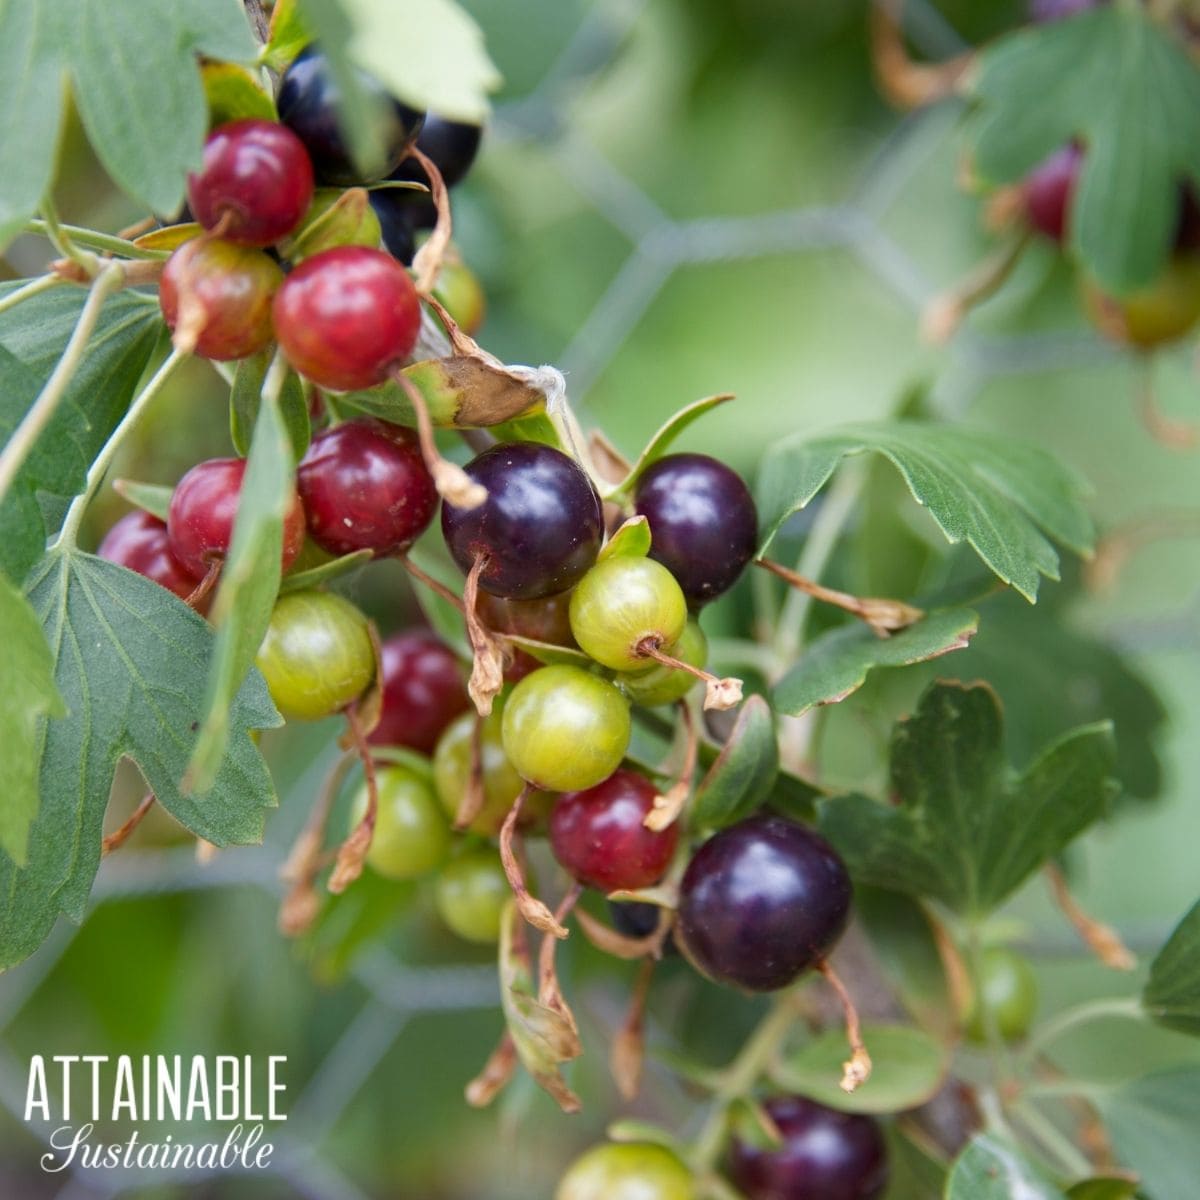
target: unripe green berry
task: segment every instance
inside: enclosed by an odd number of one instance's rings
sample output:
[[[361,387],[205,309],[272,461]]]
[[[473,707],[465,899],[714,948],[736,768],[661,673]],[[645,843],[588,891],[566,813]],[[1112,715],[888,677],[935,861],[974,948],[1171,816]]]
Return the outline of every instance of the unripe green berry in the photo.
[[[460,937],[470,942],[481,944],[494,944],[499,938],[504,909],[512,893],[499,858],[492,850],[479,850],[465,854],[446,865],[439,873],[435,887],[435,903],[439,914],[447,926]]]
[[[502,710],[498,701],[490,714],[483,720],[480,748],[482,777],[485,799],[482,809],[469,827],[470,831],[487,836],[496,835],[525,783],[504,752],[501,734]],[[434,776],[439,799],[446,813],[454,820],[469,783],[476,714],[472,711],[457,717],[443,732],[434,753]]]
[[[594,1147],[575,1161],[562,1178],[555,1193],[555,1200],[694,1200],[696,1193],[693,1177],[683,1163],[665,1147],[650,1143],[613,1143]]]
[[[617,683],[634,704],[646,707],[670,704],[682,699],[699,681],[696,676],[678,668],[658,664],[648,671],[618,676]],[[708,655],[707,639],[695,618],[688,621],[684,631],[670,651],[672,657],[700,669],[706,666]]]
[[[378,808],[373,838],[367,856],[367,864],[379,874],[394,880],[409,880],[429,874],[440,866],[449,852],[451,837],[449,826],[429,784],[415,771],[399,764],[377,767]],[[364,782],[354,797],[352,811],[354,825],[361,820],[367,809],[368,793]]]
[[[345,191],[335,188],[321,188],[316,191],[311,205],[296,233],[284,246],[286,256],[296,264],[322,251],[345,245],[360,245],[378,249],[382,236],[379,220],[369,200],[368,192],[362,188],[353,188]]]
[[[666,568],[651,559],[626,555],[614,555],[594,565],[577,584],[570,603],[571,630],[580,647],[594,660],[614,670],[630,672],[650,669],[656,664],[638,649],[646,641],[667,652],[684,632],[688,613],[682,590]]]
[[[1026,1036],[1036,1013],[1038,994],[1036,977],[1027,959],[1022,955],[1006,947],[991,947],[983,953],[979,994],[973,997],[965,1018],[967,1036],[974,1042],[987,1041],[987,1024],[984,1015],[989,1013],[997,1031],[1005,1041],[1018,1041]]]
[[[614,685],[576,666],[554,665],[537,669],[516,685],[505,706],[502,725],[503,746],[511,763],[526,781],[547,791],[571,791],[589,788],[607,778],[620,764],[628,747],[631,731],[629,704]]]
[[[366,617],[354,605],[335,593],[303,589],[278,598],[256,660],[275,704],[285,718],[307,720],[323,718],[346,707],[366,690],[375,676],[375,654]]]

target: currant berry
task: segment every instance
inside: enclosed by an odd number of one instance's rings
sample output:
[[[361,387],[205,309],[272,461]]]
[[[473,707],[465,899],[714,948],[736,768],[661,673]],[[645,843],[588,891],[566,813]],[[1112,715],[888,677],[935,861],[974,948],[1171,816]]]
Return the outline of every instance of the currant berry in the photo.
[[[1071,143],[1054,152],[1027,176],[1022,187],[1026,218],[1031,226],[1048,238],[1061,244],[1067,239],[1070,209],[1083,161],[1083,150],[1078,144]]]
[[[433,113],[428,113],[415,146],[432,161],[437,168],[447,189],[453,187],[465,178],[474,162],[482,140],[483,130],[480,125],[453,121]],[[417,182],[428,185],[428,178],[424,170],[414,158],[408,158],[392,173],[391,178]]]
[[[625,937],[639,940],[649,937],[657,931],[662,910],[655,904],[646,902],[620,901],[609,901],[608,906],[614,928]],[[662,954],[666,957],[678,954],[677,950],[672,939],[668,938],[662,946]]]
[[[687,605],[682,591],[666,567],[650,559],[616,554],[596,564],[578,583],[569,602],[572,632],[581,649],[596,661],[617,671],[647,670],[655,665],[644,648],[670,650],[682,635],[687,622]]]
[[[370,203],[379,222],[383,244],[387,251],[402,264],[410,265],[416,253],[418,229],[432,228],[436,221],[436,211],[427,194],[403,189],[377,189],[370,192]]]
[[[416,436],[411,430],[364,416],[335,426],[314,437],[297,471],[297,486],[307,514],[309,534],[322,548],[337,556],[368,548],[378,556],[403,553],[428,526],[436,510],[438,497],[434,482],[425,465]]]
[[[353,604],[336,594],[314,590],[301,590],[282,595],[277,601],[256,660],[277,708],[286,719],[316,720],[346,708],[368,688],[375,676],[375,655],[367,619]]]
[[[442,506],[442,529],[452,556],[466,574],[480,555],[486,559],[479,581],[482,589],[503,597],[529,600],[571,588],[595,562],[604,530],[601,501],[588,476],[570,457],[551,447],[535,443],[509,443],[489,448],[465,467],[468,477],[487,488],[488,496],[482,505],[468,510],[447,503]]]
[[[201,170],[188,176],[188,204],[197,221],[207,230],[221,229],[221,237],[241,245],[266,247],[287,236],[298,225],[312,201],[314,187],[312,165],[302,142],[287,127],[260,119],[241,119],[218,127],[207,137]]]
[[[125,515],[110,528],[97,550],[98,556],[123,566],[159,584],[185,601],[195,589],[198,582],[182,566],[171,552],[165,522],[142,510],[136,510]]]
[[[613,685],[580,668],[561,664],[539,668],[515,686],[505,705],[502,726],[502,742],[509,761],[526,781],[543,790],[563,792],[592,788],[617,770],[629,745],[631,726],[628,704]]]
[[[388,765],[376,769],[378,804],[375,827],[366,862],[378,874],[397,881],[419,878],[434,871],[443,863],[449,852],[451,841],[450,829],[429,785],[416,771],[402,765]],[[368,794],[365,782],[353,798],[351,813],[352,827],[357,826],[367,811]]]
[[[1090,280],[1084,283],[1084,299],[1089,316],[1104,335],[1117,342],[1147,349],[1176,340],[1190,331],[1200,320],[1200,257],[1192,253],[1174,256],[1157,281],[1121,298],[1106,296]]]
[[[443,921],[457,935],[467,941],[480,944],[493,944],[499,939],[505,907],[512,893],[498,855],[489,850],[478,850],[463,855],[446,865],[439,874],[435,886],[435,905]]]
[[[293,367],[319,386],[336,392],[369,388],[385,380],[390,369],[401,364],[413,351],[420,328],[420,303],[407,271],[388,254],[366,246],[342,246],[313,255],[294,269],[277,292],[273,308],[275,334]]]
[[[365,178],[354,162],[343,137],[338,114],[340,95],[326,56],[316,46],[309,46],[299,54],[282,77],[277,97],[277,105],[281,121],[297,135],[308,151],[317,177],[322,183],[340,186],[352,186],[382,179],[395,169],[416,141],[426,114],[394,99],[369,75],[360,72],[359,79],[374,110],[375,121],[373,127],[377,140],[370,172]]]
[[[1018,1041],[1026,1036],[1036,1014],[1038,995],[1037,980],[1032,968],[1025,957],[1006,947],[991,947],[983,953],[980,988],[967,1010],[965,1024],[968,1037],[977,1042],[986,1042],[989,1019],[1005,1041]]]
[[[646,828],[643,820],[653,809],[658,790],[643,776],[627,769],[619,769],[604,781],[584,791],[565,793],[557,799],[549,824],[551,848],[558,863],[581,884],[606,892],[647,887],[659,882],[667,870],[678,841],[678,822],[658,832]]]
[[[182,567],[198,581],[203,579],[214,563],[224,558],[230,547],[247,460],[235,458],[209,459],[196,465],[183,476],[174,490],[168,512],[167,529],[171,551]],[[284,518],[281,569],[286,572],[299,555],[305,536],[305,515],[299,496],[295,495]]]
[[[415,629],[393,636],[383,643],[381,657],[382,709],[379,721],[369,737],[371,744],[404,746],[423,754],[432,754],[442,734],[453,720],[468,709],[470,704],[459,663],[452,650],[429,630]]]
[[[621,674],[617,679],[618,685],[634,704],[646,707],[670,704],[682,699],[698,682],[697,677],[681,669],[661,664],[639,673]],[[708,654],[707,640],[697,621],[693,618],[687,622],[682,634],[671,648],[671,657],[701,670],[706,666]]]
[[[529,600],[511,599],[480,591],[476,611],[489,629],[563,647],[575,647],[575,641],[571,630],[569,613],[570,593],[564,592]]]
[[[608,1143],[592,1148],[574,1162],[560,1181],[555,1194],[555,1200],[694,1200],[697,1194],[692,1176],[683,1163],[665,1147],[655,1143]]]
[[[784,987],[827,955],[845,928],[849,914],[852,889],[844,864],[829,844],[813,830],[775,815],[758,814],[717,833],[696,852],[683,875],[676,932],[688,960],[712,979],[750,991],[771,991]]]
[[[502,744],[502,709],[497,705],[483,721],[480,733],[480,757],[484,795],[484,805],[469,827],[470,832],[489,837],[497,834],[516,799],[523,789],[524,781],[509,761]],[[445,811],[453,819],[457,814],[470,782],[473,740],[475,735],[476,715],[468,711],[448,726],[438,742],[434,756],[434,776],[438,795]]]
[[[869,1116],[845,1114],[799,1096],[771,1099],[764,1107],[781,1134],[782,1144],[772,1149],[757,1148],[735,1138],[730,1155],[729,1176],[739,1191],[748,1200],[797,1200],[808,1197],[823,1200],[879,1200],[886,1188],[889,1174],[886,1144],[878,1122]]]
[[[739,475],[717,460],[698,454],[680,454],[664,457],[650,466],[638,481],[635,496],[636,511],[647,518],[652,536],[651,557],[664,565],[674,577],[691,605],[703,605],[730,589],[755,554],[757,543],[757,511],[749,491]]]
[[[167,259],[160,282],[159,300],[165,323],[178,336],[185,334],[196,353],[210,360],[225,361],[247,357],[265,348],[272,339],[272,303],[284,279],[279,266],[264,252],[217,238],[203,237],[183,244]]]

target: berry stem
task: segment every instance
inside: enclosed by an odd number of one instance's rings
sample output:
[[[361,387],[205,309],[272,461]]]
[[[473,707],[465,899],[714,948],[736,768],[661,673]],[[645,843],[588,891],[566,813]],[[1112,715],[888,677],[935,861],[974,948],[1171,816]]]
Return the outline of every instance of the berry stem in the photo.
[[[649,658],[664,666],[683,671],[706,683],[706,694],[703,707],[707,710],[725,710],[733,707],[741,701],[743,685],[741,680],[731,677],[721,679],[702,669],[665,653],[660,647],[660,639],[656,637],[647,637],[637,644],[638,656]]]
[[[436,284],[452,234],[452,219],[447,189],[439,169],[428,156],[414,146],[409,153],[425,171],[429,179],[433,203],[437,211],[437,219],[434,229],[413,258],[413,267],[416,289],[423,297],[432,292]]]
[[[122,441],[136,425],[150,404],[175,371],[188,356],[174,349],[132,402],[89,470],[83,492],[72,501],[54,546],[74,547],[85,511],[111,465]],[[64,355],[70,351],[70,344]]]
[[[518,1059],[516,1048],[510,1033],[506,1031],[485,1064],[480,1074],[468,1083],[465,1089],[465,1098],[470,1107],[481,1108],[488,1106],[495,1097],[511,1080],[516,1070]]]
[[[467,785],[455,813],[454,826],[459,831],[468,829],[481,812],[486,801],[486,794],[483,776],[483,718],[477,712],[473,721],[470,745],[470,758]]]
[[[768,559],[757,559],[754,563],[785,581],[788,585],[805,593],[813,598],[837,607],[861,619],[880,637],[886,637],[917,622],[925,615],[923,610],[899,601],[885,598],[861,597],[826,587],[807,577]]]
[[[649,829],[658,832],[666,829],[679,818],[690,795],[698,757],[699,738],[696,722],[689,705],[685,700],[678,702],[685,737],[683,761],[679,777],[666,793],[655,797],[653,809],[644,817],[643,824]]]
[[[614,1038],[610,1051],[610,1070],[619,1092],[626,1102],[631,1102],[637,1098],[640,1088],[644,1058],[644,1016],[656,964],[654,958],[646,958],[640,966],[624,1023]]]
[[[357,700],[345,710],[345,716],[356,754],[362,763],[367,791],[367,807],[362,819],[339,848],[333,871],[327,885],[331,893],[340,894],[360,877],[373,839],[378,812],[378,784],[374,760],[359,716]]]
[[[574,915],[585,936],[598,949],[616,958],[627,960],[660,957],[661,948],[673,922],[672,914],[666,909],[661,909],[658,925],[654,931],[641,938],[628,937],[609,926],[583,909],[579,909]]]
[[[1084,1003],[1068,1009],[1047,1021],[1034,1031],[1026,1043],[1018,1059],[1018,1065],[1022,1068],[1029,1068],[1047,1047],[1071,1030],[1094,1021],[1108,1018],[1141,1021],[1146,1020],[1146,1012],[1138,996],[1124,997],[1110,997]]]
[[[468,685],[468,692],[481,718],[491,714],[494,699],[504,685],[505,656],[500,642],[485,625],[478,614],[479,579],[488,562],[488,556],[478,554],[467,577],[463,596],[468,634],[473,652],[473,663]]]
[[[34,279],[12,292],[0,300],[0,315],[24,301],[60,285],[65,282],[61,277],[54,273],[49,273]]]
[[[871,1059],[862,1037],[859,1014],[846,986],[837,973],[827,960],[822,960],[817,967],[837,996],[842,1006],[845,1016],[847,1038],[851,1049],[851,1057],[843,1065],[843,1076],[839,1086],[847,1093],[852,1093],[870,1078],[872,1067]]]
[[[972,65],[975,57],[969,51],[940,63],[919,63],[912,58],[906,46],[902,22],[903,0],[879,0],[873,7],[870,28],[872,61],[881,88],[892,103],[903,109],[913,109],[936,102],[954,94],[961,79]]]
[[[513,848],[515,833],[523,805],[534,789],[527,784],[514,802],[501,828],[499,838],[499,850],[503,866],[521,916],[534,927],[557,938],[566,938],[569,932],[559,923],[546,905],[529,892],[522,869]]]
[[[1200,445],[1200,427],[1190,423],[1176,420],[1163,411],[1158,402],[1153,376],[1153,358],[1149,353],[1141,355],[1142,361],[1137,364],[1135,395],[1139,417],[1143,426],[1155,441],[1172,450],[1189,452]]]
[[[1070,891],[1065,875],[1056,862],[1048,862],[1043,869],[1056,904],[1078,932],[1081,938],[1103,964],[1114,970],[1129,971],[1136,969],[1137,960],[1112,926],[1091,917],[1082,909]]]
[[[155,796],[153,792],[148,792],[127,820],[116,830],[102,839],[102,857],[105,857],[122,846],[141,823],[155,803]]]
[[[935,345],[943,345],[951,339],[971,310],[997,292],[1015,269],[1034,235],[1032,227],[1023,225],[1004,247],[978,264],[959,284],[929,301],[921,314],[921,332],[925,340]]]
[[[170,251],[139,247],[132,242],[116,236],[105,234],[82,227],[54,222],[54,228],[58,234],[67,236],[77,245],[129,259],[157,260],[164,261],[170,257]],[[22,228],[23,232],[47,237],[53,242],[50,230],[50,223],[43,219],[30,219]],[[65,253],[56,243],[56,248]]]
[[[219,581],[224,562],[223,558],[218,558],[212,562],[204,577],[186,598],[185,603],[197,610]]]
[[[399,557],[409,575],[451,604],[465,616],[466,609],[463,599],[457,595],[450,589],[434,578],[414,563],[407,554]]]
[[[0,454],[0,500],[7,495],[18,473],[54,416],[69,385],[82,362],[102,308],[107,299],[122,287],[124,280],[124,267],[116,262],[107,264],[92,284],[71,336],[53,371],[36,399]]]
[[[51,199],[48,195],[42,201],[41,209],[45,235],[60,255],[74,263],[87,280],[95,279],[102,270],[101,260],[93,253],[81,250],[76,246],[72,237],[59,222],[57,211]]]
[[[432,421],[425,398],[416,385],[398,368],[391,376],[407,394],[416,418],[418,439],[423,459],[438,492],[446,502],[462,509],[475,509],[487,499],[487,490],[472,480],[461,467],[443,458],[437,448]]]

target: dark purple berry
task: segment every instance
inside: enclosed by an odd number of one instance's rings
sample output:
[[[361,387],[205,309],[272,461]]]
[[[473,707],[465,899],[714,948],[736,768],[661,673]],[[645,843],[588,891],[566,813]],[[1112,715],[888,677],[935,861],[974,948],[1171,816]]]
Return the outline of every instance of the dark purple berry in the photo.
[[[431,160],[438,169],[447,188],[454,187],[467,175],[476,157],[482,138],[482,127],[475,124],[457,122],[429,113],[416,143],[417,148]],[[410,158],[401,164],[390,178],[410,180],[428,185],[427,175],[416,160]]]
[[[511,443],[491,447],[466,466],[468,477],[487,488],[487,499],[474,510],[443,504],[442,527],[448,547],[462,571],[469,572],[479,556],[487,558],[480,579],[481,587],[496,595],[516,599],[530,599],[564,591],[573,586],[595,562],[603,534],[602,505],[591,480],[573,459],[553,448],[535,443]]]
[[[361,81],[374,105],[378,160],[369,178],[364,178],[352,159],[342,133],[338,117],[339,92],[326,56],[315,46],[308,46],[293,62],[282,77],[277,98],[280,120],[297,135],[308,151],[318,182],[339,186],[353,186],[384,178],[400,164],[420,133],[425,114],[396,100],[368,75],[362,73]]]
[[[829,844],[815,831],[778,816],[760,813],[716,834],[694,854],[682,879],[677,930],[683,951],[698,969],[715,980],[750,991],[771,991],[784,987],[825,957],[845,929],[853,890],[843,862]]]
[[[650,556],[664,565],[676,579],[692,607],[705,604],[730,589],[754,555],[757,544],[757,516],[755,504],[744,482],[734,471],[711,457],[697,454],[678,454],[659,459],[639,478],[635,495],[636,511],[647,518],[653,539]]]
[[[878,1200],[888,1183],[887,1147],[878,1123],[869,1116],[844,1114],[799,1096],[772,1099],[764,1107],[780,1131],[783,1143],[775,1149],[758,1149],[736,1139],[730,1153],[729,1176],[746,1200]]]

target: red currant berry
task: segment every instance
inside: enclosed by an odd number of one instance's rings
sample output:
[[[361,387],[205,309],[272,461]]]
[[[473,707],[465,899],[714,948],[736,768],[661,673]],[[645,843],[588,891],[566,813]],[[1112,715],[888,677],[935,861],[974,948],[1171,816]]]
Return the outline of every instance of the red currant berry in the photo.
[[[689,960],[710,978],[750,991],[771,991],[784,987],[826,956],[841,935],[848,920],[852,889],[844,864],[830,845],[814,831],[778,816],[760,813],[717,833],[694,854],[682,879],[676,936]]]
[[[340,95],[326,56],[314,45],[302,51],[283,75],[276,100],[281,121],[297,135],[309,153],[318,179],[325,184],[352,186],[381,179],[397,167],[417,139],[426,115],[395,100],[369,75],[359,72],[359,83],[372,110],[375,145],[371,169],[365,177],[352,158],[343,137],[339,111]]]
[[[489,491],[484,504],[469,510],[443,504],[442,527],[449,550],[462,570],[469,573],[479,555],[487,558],[480,577],[481,588],[503,597],[521,599],[542,597],[571,588],[595,562],[604,530],[601,501],[587,474],[570,457],[548,446],[534,443],[509,443],[489,448],[466,466],[466,474]]]
[[[679,839],[677,822],[658,833],[646,827],[643,820],[653,809],[658,790],[643,775],[621,768],[604,781],[587,790],[563,794],[558,798],[550,820],[550,841],[555,858],[578,882],[605,892],[648,887],[658,882],[667,870]]]
[[[188,203],[197,221],[208,230],[220,228],[222,238],[247,246],[269,246],[289,234],[303,218],[313,198],[313,168],[302,143],[287,127],[260,119],[242,119],[216,128],[206,140],[201,171],[188,176]]]
[[[246,463],[242,458],[209,459],[198,464],[186,473],[175,488],[168,513],[167,530],[171,550],[184,569],[197,580],[202,580],[213,564],[227,554],[232,536]],[[282,556],[282,568],[285,572],[299,555],[305,536],[304,512],[299,496],[295,496],[284,520]]]
[[[342,246],[313,255],[293,270],[278,291],[274,304],[274,330],[292,366],[319,386],[338,392],[369,388],[385,380],[390,369],[401,364],[412,353],[419,331],[421,306],[407,271],[387,253],[365,246]]]
[[[192,240],[179,247],[166,262],[160,283],[159,304],[168,327],[178,335],[186,333],[196,353],[207,358],[223,362],[246,357],[264,349],[272,339],[272,302],[284,278],[279,266],[262,251],[241,246],[222,239],[207,237]]]
[[[166,523],[146,512],[138,510],[127,514],[109,529],[97,551],[98,556],[128,568],[163,586],[185,601],[195,589],[198,582],[188,574],[170,550]]]
[[[754,502],[744,482],[734,471],[712,458],[697,454],[681,454],[664,457],[650,466],[638,481],[635,496],[636,511],[647,518],[652,536],[651,557],[664,565],[676,579],[690,605],[705,604],[731,588],[755,553],[757,545],[757,515]]]
[[[368,739],[372,744],[404,746],[423,754],[431,755],[447,726],[470,706],[460,665],[453,652],[429,630],[415,629],[396,635],[383,643],[381,656],[382,710],[379,722]]]
[[[1083,149],[1073,143],[1060,148],[1030,172],[1023,185],[1026,218],[1031,226],[1048,238],[1061,244],[1066,242],[1070,209],[1083,161]]]
[[[769,1100],[764,1107],[781,1134],[783,1144],[771,1149],[758,1148],[735,1139],[730,1156],[730,1178],[747,1200],[798,1200],[803,1197],[824,1200],[878,1200],[886,1188],[889,1173],[886,1145],[879,1124],[869,1116],[840,1113],[803,1097],[786,1097]]]
[[[438,499],[435,485],[426,467],[414,432],[373,418],[364,417],[345,422],[315,436],[297,471],[297,484],[307,514],[309,533],[322,548],[337,556],[368,548],[378,556],[403,553],[433,519]]]

